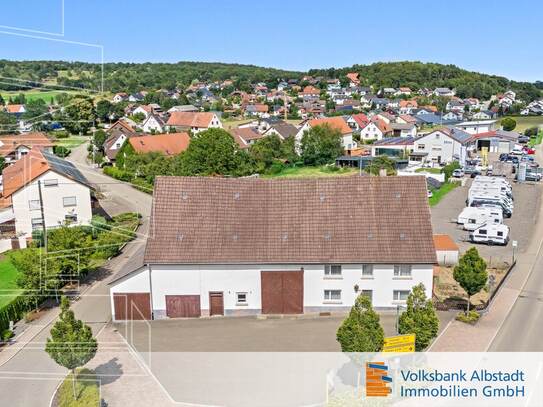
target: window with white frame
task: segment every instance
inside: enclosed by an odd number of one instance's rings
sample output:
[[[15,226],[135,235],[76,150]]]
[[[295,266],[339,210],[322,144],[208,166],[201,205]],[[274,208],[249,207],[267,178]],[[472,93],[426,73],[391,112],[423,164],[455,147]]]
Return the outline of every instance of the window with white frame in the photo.
[[[239,305],[246,305],[247,303],[247,292],[237,292],[236,295],[236,304]]]
[[[341,276],[342,272],[342,268],[341,265],[325,265],[325,276]]]
[[[29,200],[29,210],[40,210],[40,200]]]
[[[51,187],[58,186],[58,179],[47,179],[43,181],[44,186],[47,187]]]
[[[393,293],[393,301],[406,301],[408,296],[409,296],[410,291],[408,290],[394,290]]]
[[[66,207],[70,207],[75,206],[77,205],[77,201],[76,196],[69,196],[67,197],[63,197],[63,206]]]
[[[43,221],[41,217],[33,218],[32,217],[31,222],[32,228],[33,230],[41,228],[43,224]]]
[[[324,290],[324,300],[327,301],[341,301],[341,290]]]
[[[372,278],[373,276],[373,265],[371,264],[363,264],[362,267],[362,277],[365,278]]]
[[[411,277],[412,275],[412,269],[411,265],[394,265],[394,277]]]

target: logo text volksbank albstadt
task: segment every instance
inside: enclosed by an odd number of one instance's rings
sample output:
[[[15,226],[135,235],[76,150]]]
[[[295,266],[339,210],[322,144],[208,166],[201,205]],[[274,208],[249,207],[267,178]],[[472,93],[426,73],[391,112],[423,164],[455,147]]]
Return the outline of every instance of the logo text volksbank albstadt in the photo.
[[[382,362],[366,362],[366,397],[386,397],[391,393],[392,389],[387,385],[392,382],[392,378],[388,376],[388,367]]]

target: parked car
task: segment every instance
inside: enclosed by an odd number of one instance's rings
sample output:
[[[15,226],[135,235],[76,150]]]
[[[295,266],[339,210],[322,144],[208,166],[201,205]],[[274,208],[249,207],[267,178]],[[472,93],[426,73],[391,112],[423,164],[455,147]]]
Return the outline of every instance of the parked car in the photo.
[[[529,154],[530,155],[535,154],[535,149],[531,148],[525,146],[523,149],[523,152],[524,150],[525,154]]]
[[[452,174],[453,177],[458,178],[462,178],[464,175],[464,171],[461,169],[455,169]]]
[[[522,135],[518,138],[518,142],[522,144],[528,143],[530,141],[530,137]]]
[[[481,171],[477,170],[476,170],[472,172],[470,176],[472,178],[474,178],[478,176],[478,175],[482,175]]]
[[[528,181],[534,181],[538,182],[541,181],[541,174],[533,172],[527,172],[525,176],[525,180]]]

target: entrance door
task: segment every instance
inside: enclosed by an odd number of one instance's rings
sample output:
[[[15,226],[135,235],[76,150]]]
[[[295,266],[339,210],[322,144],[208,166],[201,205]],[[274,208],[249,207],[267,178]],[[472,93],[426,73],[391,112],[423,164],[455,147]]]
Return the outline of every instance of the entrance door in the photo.
[[[165,295],[166,305],[166,315],[171,318],[179,318],[200,317],[201,313],[200,304],[200,295]]]
[[[261,271],[261,290],[262,314],[303,314],[303,270],[295,271]]]
[[[224,305],[223,292],[210,292],[209,294],[210,308],[210,316],[217,315],[224,315]]]

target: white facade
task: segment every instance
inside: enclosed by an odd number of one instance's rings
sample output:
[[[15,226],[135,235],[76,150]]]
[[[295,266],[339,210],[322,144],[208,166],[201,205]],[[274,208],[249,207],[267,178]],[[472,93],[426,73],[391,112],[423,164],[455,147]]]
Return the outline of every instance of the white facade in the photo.
[[[453,266],[457,264],[459,259],[459,254],[458,250],[436,250],[436,254],[438,263],[439,265],[448,266]]]
[[[158,133],[162,133],[164,130],[164,126],[158,121],[154,115],[150,115],[143,123],[142,128],[144,132],[149,133],[155,132]]]
[[[30,238],[33,230],[42,228],[42,219],[41,214],[38,181],[41,181],[45,223],[47,228],[57,227],[67,221],[75,225],[89,225],[92,217],[90,188],[53,171],[49,170],[13,194],[12,199],[13,212],[15,216],[15,226],[17,234]]]
[[[414,152],[421,153],[427,153],[426,160],[438,163],[448,163],[458,159],[461,163],[465,161],[466,153],[466,148],[460,143],[446,134],[438,130],[430,133],[415,140],[414,145]]]
[[[209,315],[209,292],[223,292],[224,315],[236,315],[259,314],[262,308],[261,299],[261,271],[295,271],[303,268],[303,300],[304,312],[343,311],[350,309],[359,294],[371,295],[373,306],[377,308],[392,308],[399,304],[405,304],[405,298],[412,287],[420,283],[424,283],[427,297],[431,297],[433,278],[433,265],[404,265],[402,273],[398,269],[395,276],[395,265],[368,265],[363,276],[363,264],[341,264],[341,275],[325,275],[325,265],[305,265],[256,264],[252,265],[150,265],[151,274],[145,266],[113,283],[110,290],[113,311],[113,293],[148,293],[152,290],[151,301],[155,320],[166,317],[165,295],[199,295],[202,315]],[[325,298],[325,291],[340,291],[338,299]],[[238,293],[245,294],[246,302],[238,303]]]
[[[376,124],[375,122],[369,122],[365,127],[360,130],[360,136],[361,140],[381,140],[383,137],[383,133]]]
[[[460,123],[454,126],[470,134],[475,134],[484,133],[495,130],[496,126],[497,120],[482,120],[478,121],[468,121]]]

